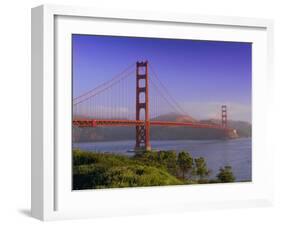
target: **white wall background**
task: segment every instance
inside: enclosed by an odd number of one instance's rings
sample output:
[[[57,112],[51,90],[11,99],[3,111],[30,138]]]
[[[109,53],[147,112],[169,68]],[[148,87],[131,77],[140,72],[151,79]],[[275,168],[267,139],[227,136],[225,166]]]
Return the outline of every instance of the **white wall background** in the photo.
[[[104,0],[100,1],[94,0],[82,0],[78,1],[70,0],[43,1],[27,0],[7,0],[1,2],[0,15],[0,79],[0,164],[0,225],[35,225],[43,223],[30,217],[30,113],[30,25],[30,8],[45,3],[68,4],[103,8],[132,9],[199,14],[240,16],[252,17],[271,18],[275,20],[275,81],[276,86],[275,93],[275,107],[270,127],[278,134],[281,120],[281,85],[279,61],[281,62],[280,48],[281,38],[281,7],[278,0],[234,0],[230,1],[222,0],[192,0],[172,0],[168,1],[160,0]],[[274,175],[275,179],[276,201],[274,207],[262,208],[203,211],[171,214],[124,217],[104,219],[65,221],[47,223],[54,225],[137,225],[236,225],[281,225],[281,201],[281,146],[275,137],[271,139],[272,146],[275,150],[275,170]]]

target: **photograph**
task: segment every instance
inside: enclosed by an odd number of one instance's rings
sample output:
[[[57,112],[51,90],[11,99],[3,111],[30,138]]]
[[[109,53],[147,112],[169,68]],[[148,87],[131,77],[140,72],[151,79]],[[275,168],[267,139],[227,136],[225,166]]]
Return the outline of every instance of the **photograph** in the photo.
[[[72,44],[72,146],[72,181],[72,190],[96,189],[183,185],[196,186],[200,184],[239,183],[252,182],[252,42],[244,42],[163,38],[155,37],[138,37],[72,34],[71,40]]]

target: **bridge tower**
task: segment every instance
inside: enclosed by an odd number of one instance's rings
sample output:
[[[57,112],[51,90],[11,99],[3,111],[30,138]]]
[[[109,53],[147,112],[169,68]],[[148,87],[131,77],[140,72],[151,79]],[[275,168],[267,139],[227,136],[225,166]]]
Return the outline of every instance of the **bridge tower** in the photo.
[[[136,121],[141,120],[141,112],[143,109],[145,113],[144,118],[144,125],[136,125],[136,140],[135,149],[138,149],[151,150],[150,139],[150,129],[149,108],[149,86],[148,65],[148,61],[143,61],[145,62],[137,62],[136,65]],[[141,94],[144,94],[144,100],[140,98]],[[145,81],[143,82],[140,85],[140,81]]]
[[[227,106],[226,105],[222,105],[221,112],[222,121],[221,124],[222,122],[222,126],[225,130],[227,127]]]

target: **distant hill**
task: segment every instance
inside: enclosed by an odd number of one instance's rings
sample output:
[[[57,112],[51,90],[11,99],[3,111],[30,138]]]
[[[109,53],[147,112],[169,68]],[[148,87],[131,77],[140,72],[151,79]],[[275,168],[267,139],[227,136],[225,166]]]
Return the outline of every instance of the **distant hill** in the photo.
[[[237,129],[236,130],[240,137],[251,137],[252,131],[252,126],[249,122],[241,121],[228,120],[228,127],[235,129]],[[220,124],[221,122],[220,120],[212,119],[210,120],[202,120],[199,122],[211,123]]]
[[[195,122],[196,120],[189,116],[181,115],[175,113],[171,113],[169,114],[161,115],[157,117],[151,119],[151,121],[168,121],[185,122]]]
[[[73,141],[78,142],[104,141],[115,140],[126,140],[135,139],[135,127],[108,127],[86,128],[81,128],[73,127]],[[221,139],[225,136],[222,131],[213,129],[198,128],[180,127],[159,127],[151,127],[151,140],[168,140],[191,139]],[[239,136],[242,137],[251,137],[251,124],[247,122],[229,120],[227,125],[231,128],[236,129]],[[172,113],[170,114],[162,115],[158,117],[151,119],[153,121],[165,121],[188,122],[195,122],[191,117]],[[198,122],[220,124],[220,120],[214,120],[211,119],[207,120],[202,120]]]

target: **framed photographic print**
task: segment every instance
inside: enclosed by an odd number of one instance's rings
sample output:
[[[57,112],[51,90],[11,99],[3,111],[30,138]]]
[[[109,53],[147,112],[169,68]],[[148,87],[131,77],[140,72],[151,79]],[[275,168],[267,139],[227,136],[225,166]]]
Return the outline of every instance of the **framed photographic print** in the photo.
[[[42,220],[136,214],[195,209],[266,205],[272,203],[272,179],[269,175],[272,167],[272,153],[266,141],[270,93],[272,82],[272,21],[261,19],[128,12],[109,11],[72,7],[45,5],[32,9],[32,215]]]

